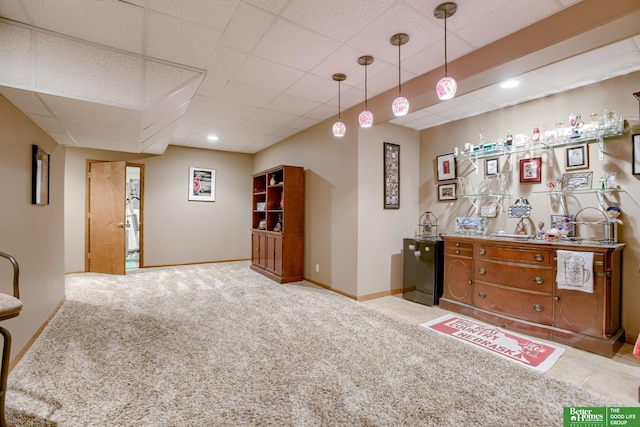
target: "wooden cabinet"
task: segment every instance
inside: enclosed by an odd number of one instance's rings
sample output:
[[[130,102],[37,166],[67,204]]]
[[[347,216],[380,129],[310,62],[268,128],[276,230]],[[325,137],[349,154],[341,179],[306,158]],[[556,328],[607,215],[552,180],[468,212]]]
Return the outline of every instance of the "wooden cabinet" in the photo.
[[[280,283],[302,280],[303,276],[304,207],[304,169],[296,166],[279,166],[253,175],[252,251],[251,268]]]
[[[445,259],[444,294],[440,301],[441,308],[467,315],[507,328],[611,357],[624,342],[624,331],[620,324],[621,264],[622,244],[606,245],[571,244],[456,236],[445,236]],[[585,269],[593,278],[593,292],[559,288],[557,281],[557,250],[593,253],[593,265]]]

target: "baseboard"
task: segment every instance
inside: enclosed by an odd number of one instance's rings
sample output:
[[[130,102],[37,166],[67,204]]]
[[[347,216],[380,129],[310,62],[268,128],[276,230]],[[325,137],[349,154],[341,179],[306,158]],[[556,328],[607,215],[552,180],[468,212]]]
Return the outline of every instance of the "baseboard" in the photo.
[[[10,362],[9,365],[9,373],[13,368],[21,359],[24,355],[30,348],[54,316],[55,316],[66,300],[65,296],[58,304],[42,325],[38,329],[32,337]]]
[[[365,301],[375,299],[386,296],[394,295],[402,293],[402,288],[370,294],[360,296],[356,296],[333,288],[332,287],[316,281],[306,278],[302,279],[306,281],[323,288],[337,293],[355,300],[360,301]]]

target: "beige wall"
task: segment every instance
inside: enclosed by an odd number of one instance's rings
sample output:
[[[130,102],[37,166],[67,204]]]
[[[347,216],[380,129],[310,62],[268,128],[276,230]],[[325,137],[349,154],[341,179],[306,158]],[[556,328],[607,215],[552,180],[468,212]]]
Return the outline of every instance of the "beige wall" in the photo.
[[[637,243],[640,239],[640,185],[638,176],[631,175],[631,133],[640,133],[638,102],[631,94],[640,90],[640,71],[628,75],[537,100],[422,131],[420,147],[420,210],[433,210],[438,218],[442,232],[453,233],[455,216],[473,216],[473,210],[470,203],[462,198],[452,202],[437,202],[437,183],[434,171],[435,156],[453,152],[453,146],[461,147],[466,142],[475,143],[479,132],[484,133],[488,139],[503,138],[510,128],[514,134],[531,132],[534,122],[554,128],[557,121],[568,122],[569,113],[580,112],[587,121],[590,112],[600,112],[605,108],[614,109],[623,114],[630,127],[623,137],[606,140],[604,144],[605,157],[603,162],[598,159],[597,144],[590,144],[590,170],[594,172],[594,187],[603,172],[616,171],[619,186],[627,192],[607,199],[608,204],[619,204],[623,213],[621,219],[625,222],[620,231],[621,241],[625,242],[623,269],[622,324],[630,336],[637,336],[640,330],[640,312],[637,308],[637,303],[640,299],[640,288],[636,286],[640,278],[640,248]],[[548,227],[550,214],[559,212],[557,201],[552,197],[534,192],[545,190],[545,182],[564,173],[564,147],[554,149],[555,159],[553,167],[548,166],[548,153],[533,150],[529,155],[543,157],[542,184],[519,183],[519,159],[524,158],[525,154],[519,155],[514,161],[513,171],[509,171],[504,157],[500,159],[501,171],[509,175],[511,183],[511,194],[515,196],[526,196],[532,205],[531,217],[534,223],[544,221]],[[599,206],[595,194],[568,197],[567,201],[569,214],[575,214],[584,206]],[[489,231],[504,227],[508,233],[514,232],[517,219],[508,219],[504,213],[495,219],[488,220]],[[476,177],[471,162],[458,160],[458,176],[469,176],[480,180],[484,174],[484,161],[479,162],[480,173]]]
[[[67,161],[65,186],[67,195],[65,222],[65,268],[67,272],[84,271],[84,244],[85,182],[86,160],[123,160],[144,164],[144,266],[152,266],[243,259],[250,258],[251,180],[254,155],[170,146],[163,156],[153,156],[74,148],[67,149]],[[216,202],[202,202],[188,201],[189,166],[203,167],[216,169]]]
[[[0,250],[14,256],[20,265],[20,298],[24,305],[20,316],[1,323],[13,335],[12,358],[16,355],[64,298],[64,240],[62,227],[64,211],[63,173],[65,164],[65,148],[57,144],[4,98],[0,95],[0,192],[2,203],[0,211]],[[37,144],[50,153],[50,204],[46,206],[31,205],[31,162],[32,144]],[[12,272],[9,262],[2,259],[0,263],[0,292],[12,294],[11,279]]]
[[[368,129],[358,129],[356,112],[350,111],[342,115],[344,123],[352,123],[343,139],[335,139],[331,133],[332,120],[326,121],[256,155],[255,169],[260,170],[280,164],[293,164],[305,167],[305,238],[304,277],[351,296],[360,297],[401,288],[402,272],[401,250],[403,237],[413,237],[418,217],[419,132],[389,124],[381,124]],[[401,145],[401,210],[383,210],[383,145],[385,141]],[[315,272],[316,263],[321,271]]]

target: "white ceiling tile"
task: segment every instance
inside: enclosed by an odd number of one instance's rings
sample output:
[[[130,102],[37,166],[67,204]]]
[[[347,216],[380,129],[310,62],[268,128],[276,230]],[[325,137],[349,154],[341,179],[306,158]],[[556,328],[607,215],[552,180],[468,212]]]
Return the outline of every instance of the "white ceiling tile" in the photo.
[[[74,99],[44,94],[40,94],[39,96],[54,116],[60,119],[71,119],[80,121],[113,126],[119,126],[134,129],[139,129],[141,120],[142,112],[134,110]]]
[[[282,126],[287,125],[293,121],[297,117],[295,115],[269,110],[263,109],[256,114],[252,119],[259,122],[271,124],[278,126]]]
[[[278,96],[278,92],[236,82],[231,81],[223,88],[219,95],[219,99],[255,107],[264,107],[270,102]]]
[[[207,74],[198,91],[199,94],[206,96],[215,96],[233,77],[247,57],[246,54],[224,46],[220,46],[215,51],[207,67]]]
[[[66,133],[66,129],[62,125],[59,120],[50,116],[45,116],[30,114],[27,116],[39,127],[46,132],[55,133]]]
[[[52,117],[51,113],[41,99],[39,94],[36,93],[8,87],[0,86],[0,94],[2,95],[25,114],[29,115],[31,114]]]
[[[318,123],[320,121],[307,117],[300,117],[287,124],[287,127],[292,127],[290,128],[298,129],[299,131],[310,127]]]
[[[301,71],[260,58],[254,57],[249,57],[237,71],[234,77],[234,80],[254,86],[271,90],[282,91],[289,87],[305,74]]]
[[[236,10],[240,0],[191,0],[187,1],[163,0],[147,0],[149,7],[153,10],[188,21],[220,30],[224,30]]]
[[[237,15],[236,13],[227,26],[221,39],[221,43],[225,46],[233,48],[243,52],[251,52],[275,19],[274,15],[254,6],[243,3],[239,6]]]
[[[245,0],[246,3],[251,4],[267,11],[274,14],[279,14],[283,8],[289,0]]]
[[[305,115],[310,111],[316,108],[320,105],[319,103],[305,99],[292,96],[285,94],[281,94],[266,106],[266,107],[271,110],[297,115]]]
[[[307,74],[285,91],[286,94],[303,98],[322,103],[326,102],[334,96],[335,96],[337,89],[335,86],[336,82],[332,80],[331,76],[327,76],[326,78],[322,78],[309,74]]]
[[[324,60],[327,56],[338,48],[338,42],[317,33],[310,31],[279,18],[265,35],[253,52],[257,56],[301,70],[308,71]]]
[[[207,27],[158,13],[151,13],[149,17],[148,30],[148,38],[146,48],[146,55],[156,58],[201,69],[205,68],[213,54],[214,49],[222,34],[220,30]]]
[[[255,115],[260,109],[254,106],[248,105],[245,103],[237,103],[232,101],[218,99],[212,100],[207,110],[207,114],[211,115],[211,117],[242,119],[249,119]]]
[[[22,6],[22,0],[3,0],[0,4],[0,17],[3,17],[13,21],[20,22],[30,25],[34,25],[34,22],[30,20],[29,16],[26,12],[25,14],[25,10]]]
[[[0,21],[0,39],[3,41],[0,44],[0,77],[0,84],[16,87],[30,88],[31,84],[30,78],[32,69],[31,58],[31,36],[32,32],[28,29],[16,25],[6,24]]]
[[[281,15],[293,22],[322,34],[326,34],[333,39],[344,42],[366,26],[370,21],[383,14],[396,0],[384,0],[368,1],[364,4],[356,1],[332,0],[315,1],[291,0]]]

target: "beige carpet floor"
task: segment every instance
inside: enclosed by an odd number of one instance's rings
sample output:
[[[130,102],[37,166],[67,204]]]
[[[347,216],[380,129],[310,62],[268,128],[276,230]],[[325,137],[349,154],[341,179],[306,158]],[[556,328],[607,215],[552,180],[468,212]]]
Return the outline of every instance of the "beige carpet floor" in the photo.
[[[465,426],[561,426],[564,406],[605,406],[618,404],[584,390],[555,380],[419,326],[403,322],[347,298],[304,282],[280,285],[250,270],[248,261],[132,271],[124,277],[87,273],[67,276],[67,301],[9,376],[7,415],[10,426]]]

